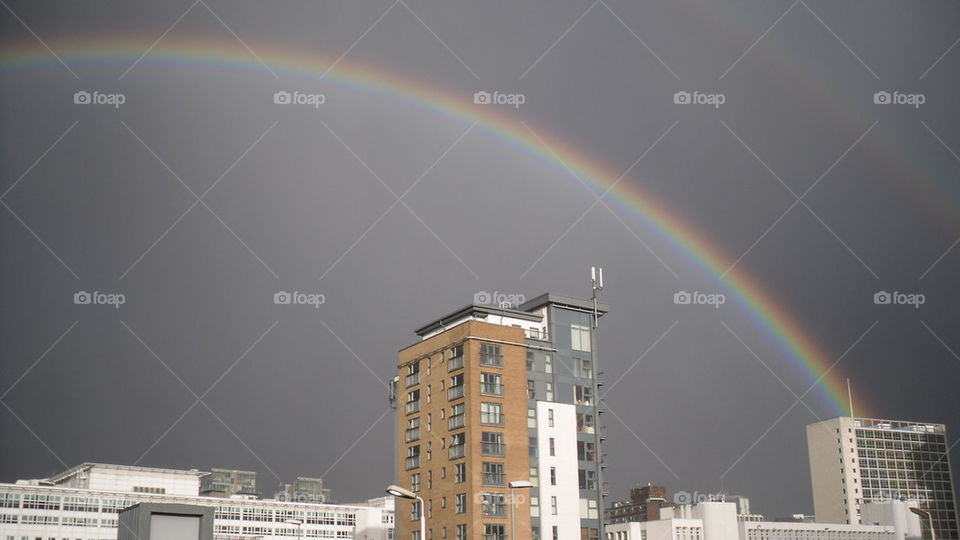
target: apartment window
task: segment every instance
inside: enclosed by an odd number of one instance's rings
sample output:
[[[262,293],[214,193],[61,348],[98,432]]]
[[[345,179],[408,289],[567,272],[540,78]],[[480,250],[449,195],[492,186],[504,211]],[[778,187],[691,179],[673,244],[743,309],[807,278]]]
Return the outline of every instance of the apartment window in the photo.
[[[550,456],[554,456],[556,455],[555,442],[555,438],[551,437],[550,437],[548,442],[549,448],[549,454]]]
[[[585,325],[571,324],[571,349],[578,351],[583,351],[587,352],[591,351],[591,344],[590,327]]]
[[[527,395],[528,399],[536,399],[536,385],[534,380],[527,380]]]
[[[550,427],[554,427],[554,409],[550,408],[552,409],[548,409],[548,426]]]
[[[481,405],[481,423],[488,425],[503,425],[502,404],[498,403],[482,402]]]
[[[550,467],[550,485],[555,486],[557,483],[557,478],[556,467],[551,466],[553,467]]]
[[[572,364],[572,374],[576,377],[591,379],[593,378],[593,362],[589,359],[584,359],[574,358]]]
[[[552,540],[558,540],[559,537],[558,532],[558,526],[554,525],[553,527],[552,525]],[[645,531],[644,531],[642,532],[647,532]]]
[[[486,366],[502,367],[502,358],[500,345],[485,343],[481,343],[480,348],[480,364]]]
[[[501,524],[484,524],[484,540],[505,540],[505,526]]]
[[[420,408],[420,393],[419,389],[407,393],[407,400],[406,404],[405,409],[406,414],[410,414],[414,413],[419,412]]]
[[[420,537],[420,532],[419,530],[415,530],[411,532],[411,540],[421,540]]]
[[[553,372],[553,368],[552,357],[548,354],[544,356],[544,372],[547,373],[551,373]]]
[[[419,492],[421,488],[421,478],[420,473],[416,473],[411,475],[410,486],[411,484],[411,491],[415,492]]]
[[[411,505],[411,520],[419,520],[422,510],[420,501],[414,501]]]
[[[455,499],[455,503],[456,513],[461,514],[466,513],[467,509],[467,498],[465,493],[461,493],[456,495]]]
[[[527,371],[533,371],[534,369],[534,356],[532,351],[527,351],[526,356],[526,367]]]
[[[449,451],[449,459],[457,459],[465,456],[465,448],[466,434],[461,432],[462,433],[457,433],[451,436],[451,441]]]
[[[460,428],[465,425],[465,403],[459,403],[451,407],[451,412],[448,421],[448,429],[451,430]]]
[[[579,472],[579,489],[586,490],[597,490],[596,471],[580,469]]]
[[[503,392],[502,375],[495,373],[491,373],[481,372],[480,390],[482,394],[489,395],[502,396]]]
[[[457,524],[456,527],[456,540],[467,540],[467,528],[466,524]]]
[[[415,385],[420,382],[420,363],[421,362],[417,361],[412,363],[407,366],[407,374],[405,379],[405,383],[406,387],[410,387]]]
[[[407,470],[419,467],[420,465],[420,445],[407,447],[406,468]]]
[[[461,373],[450,378],[450,384],[447,391],[449,400],[452,400],[460,398],[464,396],[464,374]]]
[[[503,440],[503,433],[495,432],[482,432],[482,437],[481,450],[482,454],[486,455],[503,456],[505,452],[505,446]]]
[[[576,405],[592,405],[593,395],[593,391],[592,387],[581,385],[574,385],[574,401]]]
[[[503,463],[482,462],[483,483],[484,485],[501,486],[505,484],[504,471],[504,467]]]
[[[448,365],[448,371],[452,371],[463,367],[464,363],[463,345],[459,345],[449,349],[449,356],[447,361]]]
[[[577,441],[578,455],[578,460],[583,461],[596,461],[595,443],[586,441]]]
[[[534,437],[529,437],[529,457],[534,458],[538,457],[537,444],[537,439]]]
[[[580,433],[586,433],[590,434],[594,433],[594,418],[593,414],[587,413],[576,413],[577,427],[577,431]]]
[[[505,515],[506,499],[504,494],[498,493],[482,493],[482,515],[485,517],[504,517]]]
[[[553,515],[557,515],[558,513],[557,497],[555,496],[551,496],[551,514]]]
[[[405,441],[410,442],[418,440],[420,437],[420,417],[416,417],[407,420],[407,425],[405,433]]]
[[[427,472],[427,489],[431,489],[433,488],[433,484],[432,479],[433,481],[432,474],[432,470]]]
[[[548,381],[545,385],[545,401],[554,401],[554,396],[553,383]]]
[[[455,483],[462,483],[466,481],[466,467],[465,463],[456,463],[455,466]]]
[[[532,429],[537,427],[536,416],[536,410],[531,408],[528,411],[528,428]]]

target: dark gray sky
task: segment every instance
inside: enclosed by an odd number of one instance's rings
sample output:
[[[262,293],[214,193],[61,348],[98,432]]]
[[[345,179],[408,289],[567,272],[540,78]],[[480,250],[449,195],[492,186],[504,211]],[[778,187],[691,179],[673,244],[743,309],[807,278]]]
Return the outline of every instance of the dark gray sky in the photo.
[[[0,265],[0,481],[42,476],[86,460],[183,468],[231,467],[257,470],[262,492],[298,475],[323,476],[340,502],[376,497],[393,476],[393,423],[383,383],[395,372],[396,351],[413,342],[418,325],[470,302],[477,291],[589,296],[588,267],[604,265],[610,313],[601,324],[601,359],[608,383],[608,468],[611,498],[623,498],[632,483],[665,483],[671,491],[740,493],[769,517],[812,510],[803,426],[838,413],[810,376],[735,299],[723,279],[692,262],[671,242],[608,195],[602,204],[559,164],[533,155],[478,126],[384,92],[368,91],[337,81],[346,66],[363,64],[454,96],[478,119],[496,106],[513,130],[562,141],[613,171],[624,171],[649,150],[622,180],[661,201],[764,288],[820,346],[874,416],[944,422],[955,432],[960,422],[960,296],[956,278],[960,269],[960,138],[958,93],[960,8],[954,2],[714,2],[664,1],[445,2],[416,0],[341,3],[275,2],[54,3],[5,1],[0,42]],[[167,61],[169,53],[209,42],[243,63]],[[722,308],[673,304],[679,290],[728,293]],[[521,107],[470,104],[478,90],[524,94]],[[325,294],[320,308],[272,303],[278,290]],[[73,304],[80,290],[124,294],[122,307]],[[277,90],[325,94],[322,106],[273,104]],[[880,290],[924,294],[923,306],[873,304]],[[124,95],[122,106],[73,104],[77,91]],[[674,104],[677,91],[723,94],[723,105]],[[313,60],[315,73],[287,71],[279,49]],[[879,90],[907,99],[921,94],[923,105],[873,103]],[[83,47],[101,41],[96,56]]]

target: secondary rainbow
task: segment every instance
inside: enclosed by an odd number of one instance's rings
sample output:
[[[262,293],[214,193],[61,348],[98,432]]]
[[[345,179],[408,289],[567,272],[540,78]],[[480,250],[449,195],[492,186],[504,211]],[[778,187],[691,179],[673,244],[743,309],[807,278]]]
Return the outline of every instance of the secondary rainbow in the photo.
[[[538,134],[554,153],[582,179],[602,193],[613,186],[608,196],[645,226],[667,242],[725,289],[788,358],[800,368],[809,381],[828,402],[834,414],[845,415],[848,411],[845,381],[835,361],[774,297],[738,265],[728,272],[733,260],[714,246],[711,240],[664,204],[627,181],[617,182],[623,172],[613,171],[600,160],[587,155],[559,138],[538,130]],[[382,68],[343,59],[327,72],[323,81],[382,96],[470,124],[477,121],[477,127],[496,138],[523,150],[561,172],[560,177],[576,181],[548,149],[518,122],[495,107],[473,105],[472,93],[448,91],[428,86]],[[273,77],[265,66],[237,42],[168,37],[155,46],[141,61],[259,71],[272,81]],[[140,58],[150,43],[139,37],[82,39],[53,45],[66,65],[108,64],[119,67],[118,75]],[[279,49],[262,43],[251,47],[274,73],[316,81],[335,61],[307,51]],[[59,66],[59,61],[40,44],[27,42],[4,48],[0,53],[0,69],[7,70]],[[860,414],[869,414],[869,408],[861,397],[854,396],[854,407]]]

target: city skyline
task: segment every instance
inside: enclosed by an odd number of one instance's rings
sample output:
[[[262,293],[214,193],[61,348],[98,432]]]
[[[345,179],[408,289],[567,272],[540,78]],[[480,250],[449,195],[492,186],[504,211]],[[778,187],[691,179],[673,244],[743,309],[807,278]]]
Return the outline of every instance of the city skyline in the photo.
[[[0,137],[0,244],[0,433],[0,481],[42,477],[86,461],[207,469],[219,467],[256,471],[264,487],[301,475],[322,478],[340,501],[375,496],[394,475],[392,414],[385,396],[399,350],[417,342],[413,329],[476,298],[530,299],[548,291],[589,298],[589,267],[603,266],[607,280],[599,299],[612,307],[599,326],[599,361],[606,373],[608,492],[625,493],[635,482],[665,485],[671,492],[738,493],[750,497],[755,511],[773,516],[812,511],[804,426],[847,414],[846,378],[852,382],[855,416],[927,421],[948,426],[950,454],[957,456],[960,294],[953,277],[960,272],[958,164],[956,6],[852,3],[849,9],[821,2],[625,3],[570,1],[479,6],[418,0],[340,5],[185,2],[89,7],[13,0],[0,9]]]

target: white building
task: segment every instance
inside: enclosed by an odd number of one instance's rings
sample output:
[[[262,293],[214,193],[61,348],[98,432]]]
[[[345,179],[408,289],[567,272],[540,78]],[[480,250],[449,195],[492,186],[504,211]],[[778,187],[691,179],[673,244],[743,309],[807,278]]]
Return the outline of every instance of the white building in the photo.
[[[311,538],[371,540],[393,540],[394,513],[385,505],[339,505],[209,497],[198,496],[200,472],[93,464],[84,464],[45,480],[0,485],[0,540],[117,540],[118,511],[139,502],[181,504],[213,507],[215,512],[215,540],[233,540]]]
[[[656,521],[611,524],[606,527],[607,540],[896,540],[894,526],[808,523],[791,523],[738,520],[736,504],[727,502],[703,502],[692,505],[684,505],[671,509],[661,509],[661,515],[667,517]]]

